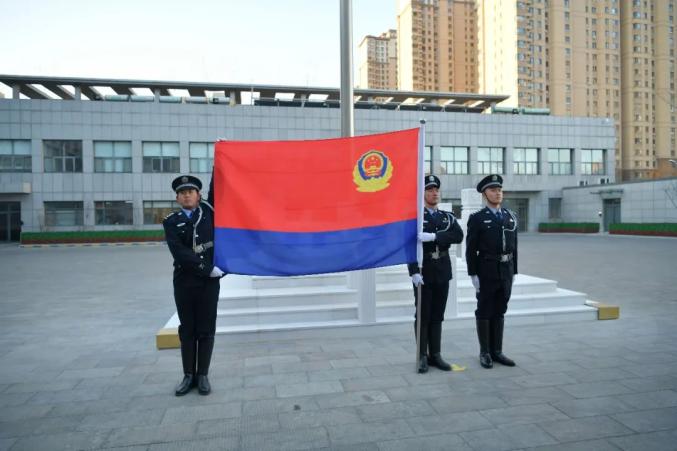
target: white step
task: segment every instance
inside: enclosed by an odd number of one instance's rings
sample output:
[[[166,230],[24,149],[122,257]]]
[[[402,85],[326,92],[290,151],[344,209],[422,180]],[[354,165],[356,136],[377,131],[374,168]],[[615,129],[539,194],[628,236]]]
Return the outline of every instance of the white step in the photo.
[[[510,299],[508,306],[508,310],[541,309],[576,307],[584,304],[586,299],[582,293],[575,292],[558,288],[555,292],[549,293],[527,294],[513,294]],[[476,297],[469,297],[459,298],[458,303],[458,310],[459,314],[474,312],[476,308],[477,302]]]
[[[380,302],[377,301],[376,306],[376,315],[377,321],[388,318],[407,317],[413,319],[415,312],[414,300],[412,295],[411,299],[407,300]]]
[[[263,308],[227,309],[218,309],[217,314],[217,327],[231,327],[236,326],[251,327],[269,324],[300,323],[314,323],[343,320],[357,320],[357,306],[352,304],[335,304],[333,305]]]
[[[255,290],[247,289],[222,291],[219,298],[219,308],[226,309],[263,308],[301,306],[316,306],[356,302],[356,290],[350,289],[345,286],[325,286],[321,287],[307,286],[297,287],[274,288]]]
[[[512,309],[509,307],[506,315],[506,321],[513,325],[541,324],[546,323],[553,323],[586,320],[597,321],[597,309],[584,305],[579,306],[529,309]],[[459,314],[458,318],[475,320],[474,313],[475,312]]]
[[[330,273],[326,274],[320,274],[304,276],[277,277],[275,276],[252,276],[252,289],[263,289],[286,288],[314,286],[317,287],[329,285],[347,285],[347,273]]]

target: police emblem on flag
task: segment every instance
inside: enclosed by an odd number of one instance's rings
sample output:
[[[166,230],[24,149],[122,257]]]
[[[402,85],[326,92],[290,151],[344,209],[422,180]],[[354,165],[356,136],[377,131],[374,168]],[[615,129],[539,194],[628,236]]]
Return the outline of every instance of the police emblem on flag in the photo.
[[[357,190],[361,192],[374,192],[382,190],[389,186],[389,181],[392,176],[393,170],[393,166],[392,162],[385,153],[375,150],[370,150],[362,155],[356,163],[353,173],[353,181],[357,186]]]

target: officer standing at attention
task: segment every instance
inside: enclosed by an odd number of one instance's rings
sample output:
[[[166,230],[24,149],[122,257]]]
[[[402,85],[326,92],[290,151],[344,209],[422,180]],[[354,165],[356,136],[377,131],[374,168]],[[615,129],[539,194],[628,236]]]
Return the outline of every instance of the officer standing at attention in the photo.
[[[440,199],[440,179],[434,175],[427,175],[425,179],[423,230],[417,238],[423,243],[423,256],[422,273],[417,263],[408,264],[408,268],[414,287],[415,302],[418,302],[417,286],[421,285],[421,327],[419,347],[420,357],[418,364],[418,373],[428,372],[428,363],[444,371],[451,371],[451,366],[441,357],[441,342],[442,326],[449,290],[449,282],[452,278],[452,270],[449,249],[451,245],[463,241],[463,231],[452,213],[437,209]],[[416,334],[417,320],[415,316],[414,329]]]
[[[477,332],[480,348],[480,363],[485,368],[493,368],[493,361],[508,366],[515,366],[515,362],[507,357],[502,351],[504,324],[504,317],[511,294],[512,284],[517,272],[517,219],[511,211],[501,207],[503,197],[502,186],[503,180],[500,175],[491,174],[480,181],[476,188],[478,192],[482,193],[487,206],[469,216],[467,225],[466,254],[468,273],[476,290],[477,308],[475,312]]]
[[[170,214],[164,219],[163,224],[167,244],[174,259],[174,272],[173,276],[174,296],[180,323],[178,330],[181,344],[181,353],[184,377],[175,390],[176,396],[183,396],[196,386],[200,395],[207,395],[212,391],[207,377],[214,343],[218,299],[220,286],[220,278],[226,274],[213,264],[214,246],[213,182],[210,188],[208,203],[202,200],[200,192],[202,184],[198,178],[188,175],[178,176],[171,184],[181,209]]]

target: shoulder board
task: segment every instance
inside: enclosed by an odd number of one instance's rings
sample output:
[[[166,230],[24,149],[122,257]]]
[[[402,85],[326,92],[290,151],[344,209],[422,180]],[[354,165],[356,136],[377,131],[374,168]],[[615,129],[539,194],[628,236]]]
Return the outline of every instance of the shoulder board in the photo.
[[[168,219],[177,213],[177,211],[174,211],[170,213],[166,216],[165,216],[164,220],[167,220]]]

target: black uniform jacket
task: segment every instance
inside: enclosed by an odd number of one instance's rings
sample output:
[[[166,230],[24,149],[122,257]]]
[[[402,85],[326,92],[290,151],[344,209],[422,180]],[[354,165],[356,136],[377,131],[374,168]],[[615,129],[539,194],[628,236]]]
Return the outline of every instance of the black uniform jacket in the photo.
[[[455,218],[452,213],[439,210],[434,214],[430,214],[428,210],[424,208],[423,227],[423,231],[436,234],[435,241],[422,243],[423,247],[423,270],[422,275],[424,283],[433,282],[447,282],[452,278],[451,263],[448,250],[452,244],[463,242],[463,232],[458,222]],[[409,274],[411,275],[422,272],[417,263],[410,263],[408,266]]]
[[[514,216],[506,208],[501,208],[502,216],[501,220],[487,207],[470,215],[467,225],[466,250],[466,260],[469,275],[477,275],[481,277],[496,279],[506,275],[517,274],[517,224]],[[500,256],[511,254],[510,261],[500,262]],[[503,247],[503,236],[505,236],[505,251]]]
[[[214,214],[212,209],[213,201],[213,180],[209,192],[208,204],[202,201],[189,219],[182,210],[175,211],[164,218],[163,224],[167,244],[174,259],[174,275],[188,274],[200,277],[209,277],[213,268],[214,246]],[[195,232],[195,250],[193,239]],[[202,218],[198,221],[201,212]]]

